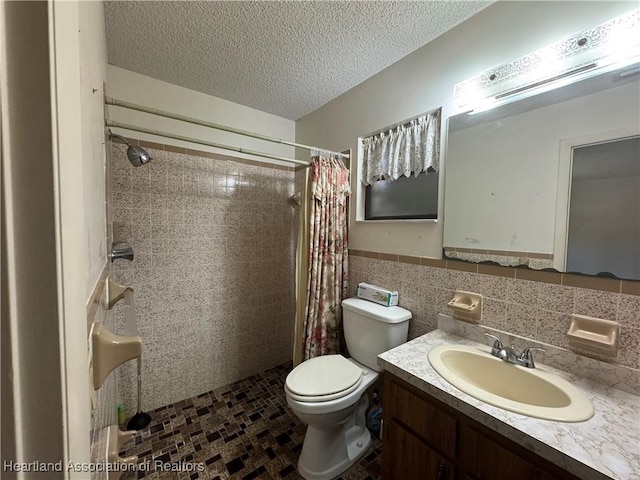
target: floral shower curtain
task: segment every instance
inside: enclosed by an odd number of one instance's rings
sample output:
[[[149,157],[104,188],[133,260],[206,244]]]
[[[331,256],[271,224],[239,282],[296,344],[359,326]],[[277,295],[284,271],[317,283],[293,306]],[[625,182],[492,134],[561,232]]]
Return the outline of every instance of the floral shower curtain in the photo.
[[[348,289],[348,204],[347,200],[350,193],[349,171],[339,157],[320,154],[316,155],[312,154],[311,175],[310,233],[309,252],[309,270],[307,286],[307,301],[303,348],[303,360],[330,353],[340,353],[343,347],[342,330],[341,300],[347,297]]]

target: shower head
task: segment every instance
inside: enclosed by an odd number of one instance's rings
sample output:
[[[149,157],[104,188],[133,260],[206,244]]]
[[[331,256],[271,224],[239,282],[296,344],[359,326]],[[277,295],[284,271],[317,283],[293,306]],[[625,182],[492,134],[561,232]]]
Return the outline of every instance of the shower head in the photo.
[[[112,137],[118,138],[128,146],[127,152],[127,156],[129,160],[133,166],[138,167],[144,165],[153,159],[144,148],[138,146],[134,146],[129,143],[125,138],[119,135],[109,132],[110,139]]]
[[[127,156],[130,162],[136,167],[144,165],[152,160],[152,159],[148,153],[144,148],[137,146],[132,146],[130,145],[127,150]]]

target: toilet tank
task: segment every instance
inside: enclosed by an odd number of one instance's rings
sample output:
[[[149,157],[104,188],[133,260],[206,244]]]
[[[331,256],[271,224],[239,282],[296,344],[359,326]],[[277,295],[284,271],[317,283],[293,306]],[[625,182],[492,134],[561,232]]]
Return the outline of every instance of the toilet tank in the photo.
[[[383,371],[377,364],[377,355],[407,342],[409,319],[411,319],[411,312],[398,306],[387,307],[358,298],[349,298],[342,301],[343,325],[346,343],[350,354],[357,362],[377,371]]]

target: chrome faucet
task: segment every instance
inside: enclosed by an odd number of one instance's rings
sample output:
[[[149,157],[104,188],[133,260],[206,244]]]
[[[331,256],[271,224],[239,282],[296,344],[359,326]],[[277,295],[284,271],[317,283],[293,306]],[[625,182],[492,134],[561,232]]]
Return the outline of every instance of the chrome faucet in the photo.
[[[535,368],[535,366],[532,351],[546,351],[546,349],[535,347],[526,348],[519,356],[516,352],[514,346],[504,347],[502,343],[498,337],[487,332],[483,333],[494,340],[492,347],[491,354],[492,355],[506,362],[529,368]]]
[[[112,263],[117,259],[125,259],[131,261],[134,259],[134,255],[132,247],[128,244],[124,242],[119,242],[112,244],[111,249],[108,255]]]
[[[535,365],[532,353],[532,351],[547,351],[543,348],[533,347],[529,347],[531,348],[526,348],[518,358],[518,364],[525,367],[530,368],[535,368]]]

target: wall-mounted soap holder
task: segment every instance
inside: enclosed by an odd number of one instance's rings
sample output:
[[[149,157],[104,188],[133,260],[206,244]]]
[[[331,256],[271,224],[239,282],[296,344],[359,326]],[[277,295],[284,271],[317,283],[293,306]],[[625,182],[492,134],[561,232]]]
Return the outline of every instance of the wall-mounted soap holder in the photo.
[[[93,357],[92,361],[93,369],[93,385],[95,390],[99,389],[108,375],[118,366],[129,360],[140,357],[142,352],[142,339],[138,336],[120,336],[112,333],[101,323],[95,323],[92,330],[92,345]]]
[[[619,322],[581,315],[576,314],[572,314],[570,327],[567,333],[567,338],[569,345],[589,351],[614,357],[618,354],[620,327]]]
[[[123,466],[138,463],[138,456],[136,455],[125,457],[120,457],[119,454],[124,444],[135,436],[136,432],[132,430],[128,431],[120,431],[117,425],[111,425],[108,427],[109,431],[109,436],[107,458],[108,463],[113,464],[119,464],[121,468],[114,468],[109,473],[108,480],[119,480],[122,474],[127,469]]]
[[[483,295],[477,293],[462,291],[456,291],[452,300],[448,302],[448,307],[453,310],[455,316],[459,316],[463,318],[461,319],[480,321],[482,314]]]
[[[108,309],[112,309],[118,301],[124,298],[129,292],[133,293],[133,288],[129,286],[122,285],[109,277],[107,287]]]

